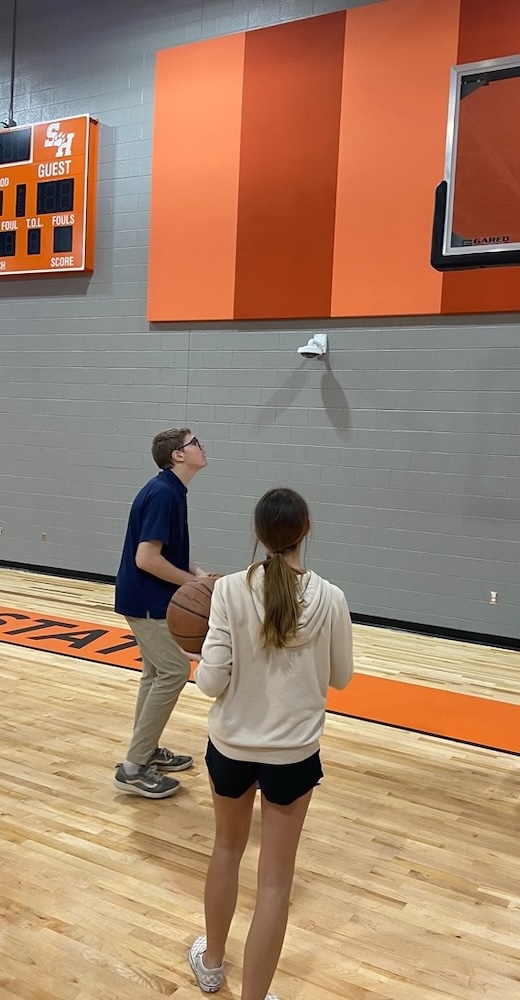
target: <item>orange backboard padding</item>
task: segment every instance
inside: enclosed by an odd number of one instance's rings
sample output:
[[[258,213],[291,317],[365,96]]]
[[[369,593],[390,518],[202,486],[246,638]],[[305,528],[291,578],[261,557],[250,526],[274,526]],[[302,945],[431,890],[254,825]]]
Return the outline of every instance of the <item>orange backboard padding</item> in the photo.
[[[520,754],[520,706],[404,682],[357,673],[348,688],[343,693],[329,689],[327,709],[333,712],[366,720]],[[141,670],[141,663],[136,642],[128,629],[69,619],[56,619],[50,616],[0,606],[0,642],[128,669]],[[191,677],[196,667],[192,662]]]
[[[228,318],[233,315],[237,226],[242,88],[245,34],[240,33],[159,52],[157,56],[153,151],[148,300],[148,319],[152,321]]]

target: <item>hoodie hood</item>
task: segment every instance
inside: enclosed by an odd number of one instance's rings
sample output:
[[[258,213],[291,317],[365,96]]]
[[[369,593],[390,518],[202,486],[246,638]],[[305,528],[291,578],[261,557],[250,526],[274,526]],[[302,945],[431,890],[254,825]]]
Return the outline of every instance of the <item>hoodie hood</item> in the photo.
[[[330,608],[332,597],[330,585],[311,570],[301,575],[299,592],[302,603],[302,609],[297,634],[287,644],[287,648],[299,647],[311,643],[319,634],[327,617]],[[265,614],[264,601],[264,582],[265,572],[263,566],[259,566],[251,582],[253,603],[260,622],[263,623]]]

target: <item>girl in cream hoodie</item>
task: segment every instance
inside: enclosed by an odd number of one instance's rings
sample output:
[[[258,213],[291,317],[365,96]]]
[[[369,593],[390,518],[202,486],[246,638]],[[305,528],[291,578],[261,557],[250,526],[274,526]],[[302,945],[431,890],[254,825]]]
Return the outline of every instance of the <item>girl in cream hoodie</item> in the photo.
[[[194,681],[205,694],[215,699],[208,716],[209,738],[206,757],[215,808],[216,836],[205,887],[206,934],[196,939],[189,952],[190,965],[203,992],[216,992],[224,983],[224,950],[237,899],[239,866],[248,838],[257,783],[262,792],[262,833],[256,905],[245,947],[241,1000],[278,1000],[268,993],[285,935],[296,853],[304,820],[314,788],[322,776],[318,742],[323,730],[328,686],[343,690],[353,675],[350,614],[342,590],[301,566],[300,548],[311,527],[305,500],[292,490],[280,487],[265,494],[255,508],[255,533],[266,550],[266,558],[242,572],[219,578],[213,590],[209,627]]]

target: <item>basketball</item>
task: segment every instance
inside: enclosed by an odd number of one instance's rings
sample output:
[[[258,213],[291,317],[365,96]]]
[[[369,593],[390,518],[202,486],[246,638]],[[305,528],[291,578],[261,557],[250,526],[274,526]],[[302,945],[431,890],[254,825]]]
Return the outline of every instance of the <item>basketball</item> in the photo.
[[[208,622],[212,592],[217,575],[200,579],[196,579],[181,586],[173,595],[167,608],[167,622],[170,632],[177,643],[188,653],[200,653],[208,630]]]

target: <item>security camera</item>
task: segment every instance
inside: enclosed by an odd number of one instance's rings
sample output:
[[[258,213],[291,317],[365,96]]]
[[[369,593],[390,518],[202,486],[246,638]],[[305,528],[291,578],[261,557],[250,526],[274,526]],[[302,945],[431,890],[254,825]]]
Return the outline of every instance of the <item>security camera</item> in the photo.
[[[324,356],[327,352],[327,334],[316,334],[311,337],[306,345],[298,348],[298,353],[308,359],[316,359]]]

